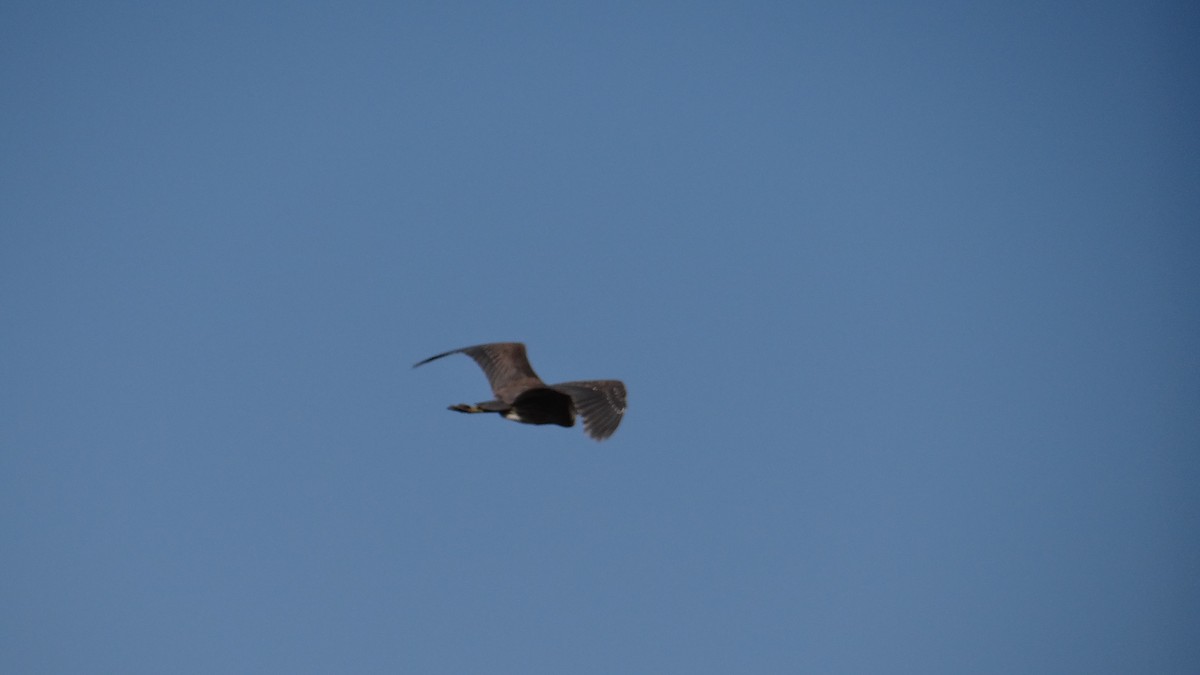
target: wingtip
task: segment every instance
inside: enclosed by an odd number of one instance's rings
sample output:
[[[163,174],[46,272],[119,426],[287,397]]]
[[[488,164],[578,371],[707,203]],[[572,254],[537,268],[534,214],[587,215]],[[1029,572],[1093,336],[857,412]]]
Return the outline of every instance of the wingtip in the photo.
[[[413,364],[412,368],[416,368],[441,358],[455,353],[462,350],[454,350],[442,353],[441,353],[422,360],[414,364]]]

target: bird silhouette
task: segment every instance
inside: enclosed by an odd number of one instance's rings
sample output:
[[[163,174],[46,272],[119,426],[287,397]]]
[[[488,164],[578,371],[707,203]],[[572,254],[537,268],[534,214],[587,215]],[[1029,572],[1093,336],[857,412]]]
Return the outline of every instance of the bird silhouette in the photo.
[[[496,399],[471,405],[465,403],[449,406],[450,410],[465,413],[498,413],[507,419],[523,423],[539,425],[554,424],[565,427],[574,426],[577,414],[582,417],[585,432],[597,441],[607,439],[616,430],[626,409],[626,392],[623,382],[615,380],[577,381],[548,385],[539,378],[529,363],[524,343],[511,342],[482,344],[441,353],[414,364],[414,368],[449,355],[460,353],[470,356],[483,369]]]

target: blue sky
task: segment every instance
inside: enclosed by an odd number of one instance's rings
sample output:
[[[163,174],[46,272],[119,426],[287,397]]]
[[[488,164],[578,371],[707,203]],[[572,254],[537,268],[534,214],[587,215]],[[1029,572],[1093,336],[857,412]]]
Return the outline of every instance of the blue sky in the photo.
[[[38,673],[1193,672],[1200,666],[1200,271],[1197,9],[1188,2],[818,3],[7,3],[0,14],[0,487],[0,672]],[[447,349],[496,340],[522,340],[545,379],[623,378],[630,408],[617,434],[598,445],[577,429],[531,427],[444,409],[490,397],[481,372],[463,356],[411,370],[411,363]]]

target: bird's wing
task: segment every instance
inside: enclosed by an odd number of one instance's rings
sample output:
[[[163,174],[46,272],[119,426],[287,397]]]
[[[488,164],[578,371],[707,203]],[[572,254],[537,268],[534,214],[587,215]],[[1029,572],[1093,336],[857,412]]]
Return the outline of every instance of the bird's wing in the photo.
[[[415,364],[414,368],[451,354],[463,353],[473,358],[483,370],[494,394],[499,400],[511,404],[520,393],[534,387],[546,386],[535,373],[528,361],[524,344],[513,342],[511,343],[490,343],[453,350],[433,356]]]
[[[602,440],[612,435],[620,423],[626,408],[626,390],[622,381],[610,380],[599,380],[595,381],[577,381],[552,385],[552,389],[569,395],[577,412],[583,417],[585,431],[595,440]]]

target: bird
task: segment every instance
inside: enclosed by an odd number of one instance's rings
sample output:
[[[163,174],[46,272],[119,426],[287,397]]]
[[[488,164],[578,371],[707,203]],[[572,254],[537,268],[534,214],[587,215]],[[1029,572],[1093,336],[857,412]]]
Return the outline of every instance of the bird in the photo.
[[[510,420],[527,424],[540,425],[554,424],[564,427],[574,427],[577,414],[582,417],[584,430],[591,438],[600,441],[610,437],[619,426],[626,408],[626,390],[623,382],[616,380],[599,380],[577,381],[548,385],[539,378],[529,363],[525,345],[518,342],[498,342],[465,347],[441,353],[414,364],[415,368],[446,356],[461,353],[471,357],[484,371],[496,399],[471,405],[463,403],[449,406],[449,410],[465,413],[497,413]]]

